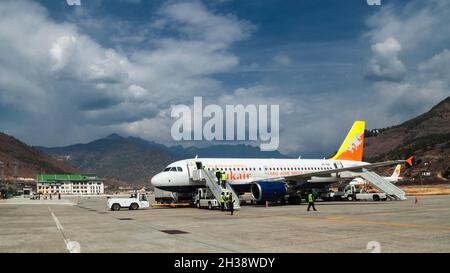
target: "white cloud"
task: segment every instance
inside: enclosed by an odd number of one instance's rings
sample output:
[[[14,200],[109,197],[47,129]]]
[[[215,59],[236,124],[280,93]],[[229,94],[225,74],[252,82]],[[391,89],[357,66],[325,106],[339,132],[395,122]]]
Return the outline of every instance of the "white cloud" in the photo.
[[[231,43],[247,38],[249,34],[255,27],[251,24],[245,21],[239,20],[235,17],[231,15],[218,15],[210,12],[199,2],[195,1],[191,2],[172,3],[162,8],[160,14],[168,19],[172,27],[177,29],[185,34],[190,38],[203,40],[209,43],[210,47],[215,49],[228,48]]]
[[[54,43],[50,49],[50,54],[54,62],[53,66],[53,70],[59,70],[65,67],[72,57],[74,53],[76,45],[76,38],[73,36],[62,36]]]
[[[321,71],[325,85],[317,84],[317,77],[307,81],[303,70],[295,71],[292,58],[296,54],[281,47],[277,56],[269,55],[242,65],[234,50],[235,43],[248,38],[255,29],[252,24],[235,16],[209,10],[200,2],[167,2],[151,18],[144,28],[129,22],[112,23],[112,18],[98,18],[78,8],[73,13],[81,18],[63,22],[53,20],[43,6],[27,0],[0,1],[0,123],[11,133],[32,144],[51,145],[62,145],[91,140],[112,132],[135,135],[166,143],[173,120],[170,116],[171,105],[181,104],[191,105],[194,96],[204,96],[204,103],[233,104],[279,104],[281,117],[280,148],[285,152],[334,151],[355,119],[367,119],[369,127],[384,126],[405,120],[422,112],[448,94],[449,53],[446,49],[450,43],[448,24],[449,5],[435,1],[419,9],[411,4],[404,6],[383,5],[380,11],[369,20],[369,29],[364,36],[368,42],[367,56],[369,71],[378,81],[365,82],[362,90],[344,90],[328,79],[328,72]],[[244,70],[261,71],[264,64],[288,67],[301,84],[289,87],[276,75],[275,81],[257,79],[231,92],[227,91],[216,75]],[[109,36],[116,48],[108,48],[97,33]],[[138,43],[139,47],[122,47],[124,42]],[[59,132],[51,134],[40,132]]]
[[[402,6],[389,5],[385,6],[368,20],[369,31],[364,35],[370,41],[373,56],[368,63],[368,77],[376,80],[372,88],[375,92],[375,96],[367,107],[378,114],[370,118],[380,125],[383,120],[385,125],[398,123],[422,113],[450,94],[450,83],[448,79],[450,66],[450,55],[447,48],[450,43],[450,29],[448,29],[450,5],[448,1],[411,1]],[[409,66],[406,70],[406,61]]]
[[[369,63],[368,72],[367,77],[377,80],[383,80],[398,81],[402,80],[406,73],[406,69],[404,65],[401,61],[398,56],[402,49],[401,45],[395,38],[391,37],[383,42],[377,43],[371,46],[374,56]]]
[[[449,49],[444,49],[443,51],[435,55],[430,59],[424,62],[419,65],[419,71],[423,73],[431,76],[437,78],[445,79],[449,81],[450,83],[450,53]]]
[[[7,0],[0,3],[0,26],[0,107],[0,121],[8,120],[2,114],[20,109],[23,120],[21,124],[8,128],[13,133],[20,129],[25,140],[33,144],[68,144],[80,140],[79,128],[90,128],[92,132],[84,132],[83,137],[89,139],[115,128],[126,134],[129,128],[132,132],[153,120],[161,123],[153,136],[155,140],[163,141],[168,140],[163,128],[171,121],[170,116],[158,117],[161,112],[165,112],[175,103],[189,103],[194,95],[213,96],[223,91],[220,82],[211,77],[216,73],[229,71],[239,63],[239,58],[229,51],[234,42],[247,38],[251,30],[250,24],[239,20],[235,16],[215,14],[208,10],[199,2],[164,4],[155,20],[163,20],[167,24],[159,26],[181,35],[152,37],[151,48],[119,50],[104,47],[88,35],[83,33],[76,24],[68,22],[56,22],[49,17],[46,9],[37,3],[25,0]],[[187,11],[198,15],[200,20],[192,20],[182,12]],[[58,134],[34,134],[40,128],[47,131],[58,131]],[[102,23],[97,21],[92,24]]]
[[[291,64],[292,63],[292,59],[288,56],[285,54],[276,54],[273,59],[273,63],[278,66],[287,66]]]

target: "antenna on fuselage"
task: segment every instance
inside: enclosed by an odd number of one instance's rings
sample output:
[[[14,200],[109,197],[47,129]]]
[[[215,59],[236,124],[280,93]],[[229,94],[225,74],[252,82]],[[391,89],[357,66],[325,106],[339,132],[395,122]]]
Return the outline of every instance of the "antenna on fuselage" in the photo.
[[[299,156],[298,159],[301,159],[301,156]]]
[[[198,157],[198,155],[196,155],[195,158],[196,160]]]

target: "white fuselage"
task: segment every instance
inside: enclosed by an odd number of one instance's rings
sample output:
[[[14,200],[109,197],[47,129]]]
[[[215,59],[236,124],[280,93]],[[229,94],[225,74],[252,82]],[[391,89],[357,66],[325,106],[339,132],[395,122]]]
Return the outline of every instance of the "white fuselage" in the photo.
[[[243,158],[197,158],[177,161],[169,165],[163,172],[159,173],[152,178],[151,182],[156,188],[176,192],[193,192],[196,188],[205,187],[205,182],[199,181],[192,181],[191,176],[192,168],[196,168],[196,163],[201,163],[204,168],[212,171],[217,168],[227,174],[227,181],[235,188],[241,188],[245,191],[245,186],[249,187],[251,183],[257,180],[272,179],[288,176],[329,170],[363,165],[368,163],[357,161],[318,159],[265,159]],[[326,183],[331,183],[339,181],[337,176],[333,174],[321,177],[313,177],[303,182]]]

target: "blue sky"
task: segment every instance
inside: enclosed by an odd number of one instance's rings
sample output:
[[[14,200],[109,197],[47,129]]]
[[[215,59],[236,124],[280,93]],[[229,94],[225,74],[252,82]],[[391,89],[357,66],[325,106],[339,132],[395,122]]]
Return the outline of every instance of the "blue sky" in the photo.
[[[191,105],[195,96],[202,96],[207,103],[228,104],[280,104],[280,150],[285,153],[322,157],[335,151],[354,120],[365,119],[369,129],[393,125],[420,114],[449,95],[450,48],[450,2],[443,0],[382,1],[382,6],[368,6],[365,0],[339,1],[326,0],[282,1],[240,1],[234,0],[208,1],[81,0],[81,6],[69,6],[66,0],[13,0],[0,1],[0,43],[0,130],[13,135],[33,145],[57,146],[89,141],[114,132],[124,135],[133,135],[170,145],[178,144],[170,139],[171,107],[179,103]]]

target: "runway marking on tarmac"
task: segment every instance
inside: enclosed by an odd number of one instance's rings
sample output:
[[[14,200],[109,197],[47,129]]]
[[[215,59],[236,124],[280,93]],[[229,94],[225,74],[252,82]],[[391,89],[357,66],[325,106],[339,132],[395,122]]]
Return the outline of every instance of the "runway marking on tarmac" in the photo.
[[[220,246],[208,243],[201,240],[190,237],[190,238],[185,236],[195,235],[194,236],[199,234],[189,233],[191,234],[185,234],[177,235],[179,234],[170,235],[166,234],[168,236],[175,237],[179,240],[184,241],[188,241],[195,242],[206,247],[210,248],[214,248],[220,251],[224,251],[223,250],[231,252],[238,252],[231,247]],[[167,227],[165,227],[154,225],[148,223],[144,223],[139,219],[134,219],[137,221],[124,221],[123,224],[125,225],[129,224],[137,226],[141,228],[149,228],[162,234],[165,234],[161,230],[167,229]],[[118,219],[115,215],[115,214],[110,213],[112,214],[104,214],[104,216],[117,220]],[[150,211],[152,210],[147,210]]]
[[[69,253],[80,253],[81,251],[81,247],[79,243],[75,241],[72,241],[67,238],[64,233],[64,228],[61,224],[59,220],[49,207],[48,208],[48,209],[51,214],[54,221],[56,225],[58,230],[59,230],[63,237],[64,242]]]
[[[429,230],[429,229],[442,230],[446,230],[450,231],[450,226],[440,225],[418,224],[412,224],[392,222],[380,221],[372,220],[356,219],[344,216],[332,216],[318,217],[300,216],[296,217],[288,216],[279,216],[273,218],[279,218],[284,219],[289,218],[290,220],[297,219],[315,219],[329,221],[348,223],[362,224],[375,225],[381,225],[393,227],[413,228]]]
[[[450,208],[417,208],[415,209],[409,209],[401,210],[393,212],[375,212],[370,214],[373,215],[392,215],[396,214],[415,213],[419,213],[433,211],[443,211],[450,210]]]

